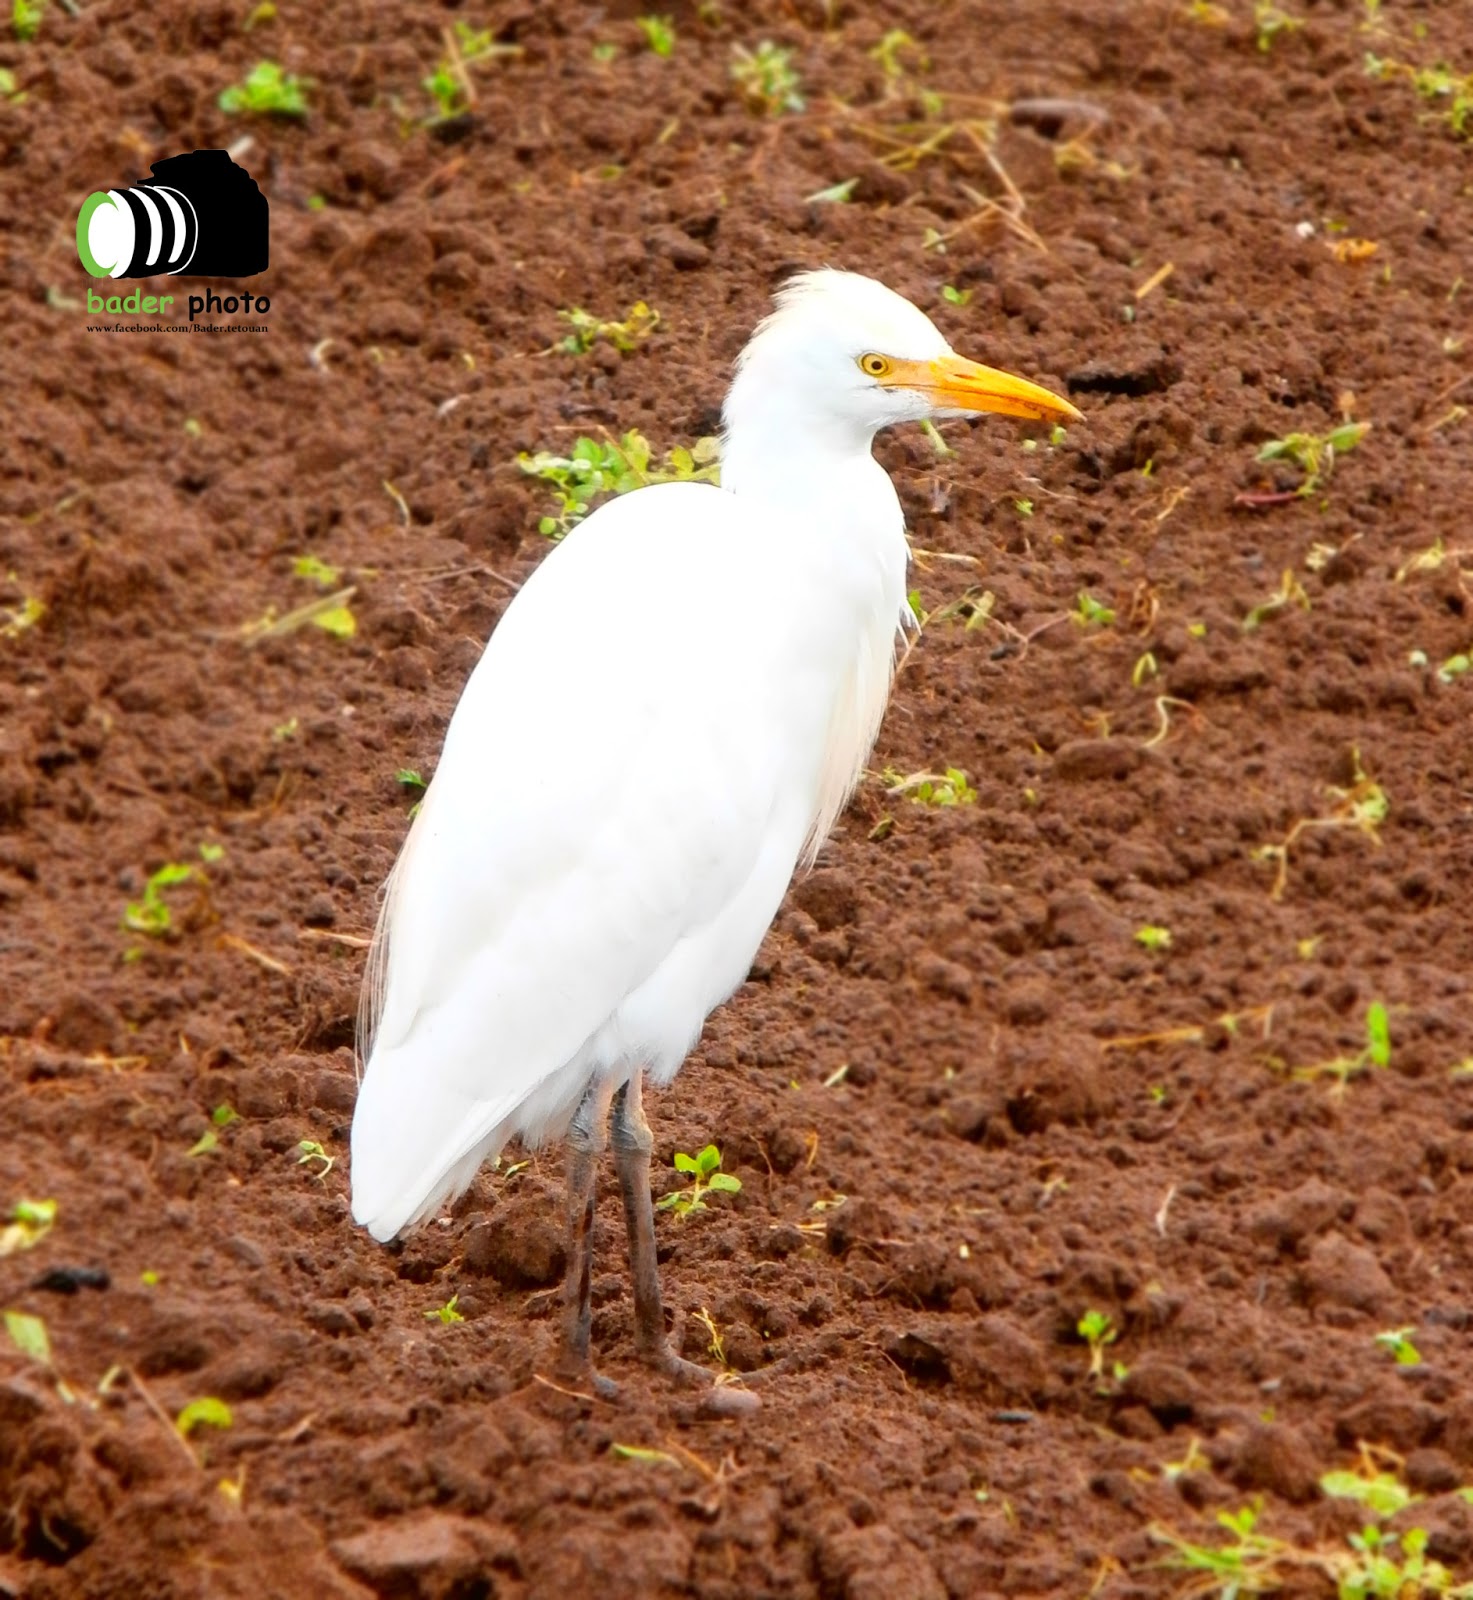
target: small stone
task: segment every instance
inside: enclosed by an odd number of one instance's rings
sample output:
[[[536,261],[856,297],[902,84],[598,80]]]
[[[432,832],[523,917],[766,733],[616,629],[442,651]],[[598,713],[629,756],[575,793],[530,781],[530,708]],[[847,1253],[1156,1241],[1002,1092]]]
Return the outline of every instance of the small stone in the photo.
[[[707,247],[674,226],[664,226],[652,230],[646,237],[646,243],[651,251],[666,258],[680,271],[702,269],[710,263],[711,253]]]
[[[1340,1307],[1369,1314],[1388,1313],[1396,1297],[1395,1287],[1372,1253],[1337,1234],[1330,1234],[1315,1244],[1304,1272],[1304,1282],[1312,1301],[1319,1306]]]
[[[464,1253],[465,1271],[477,1276],[491,1276],[507,1288],[519,1290],[548,1286],[560,1281],[566,1267],[566,1249],[562,1226],[543,1200],[514,1197],[501,1202],[489,1219],[475,1226],[469,1234]]]
[[[517,1551],[512,1535],[492,1524],[439,1512],[427,1512],[374,1526],[357,1535],[332,1542],[329,1549],[344,1570],[368,1584],[377,1594],[401,1600],[451,1600],[476,1592],[490,1562],[515,1558]]]

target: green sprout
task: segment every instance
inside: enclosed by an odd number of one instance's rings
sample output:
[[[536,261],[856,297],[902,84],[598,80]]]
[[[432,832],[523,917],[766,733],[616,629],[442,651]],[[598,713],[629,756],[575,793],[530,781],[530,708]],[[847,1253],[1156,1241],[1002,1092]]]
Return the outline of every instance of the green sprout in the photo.
[[[195,879],[196,869],[188,863],[167,862],[148,877],[141,900],[126,904],[122,921],[123,929],[154,938],[164,938],[172,933],[173,921],[170,907],[162,891]]]
[[[1410,82],[1419,97],[1443,108],[1431,113],[1433,119],[1444,122],[1455,137],[1473,140],[1473,74],[1460,75],[1441,63],[1429,68],[1379,57],[1369,51],[1364,59],[1367,75],[1384,80],[1402,76]]]
[[[444,1325],[463,1322],[467,1319],[457,1310],[458,1293],[452,1295],[448,1301],[439,1306],[426,1310],[421,1314],[427,1319],[437,1319]]]
[[[1223,1600],[1237,1600],[1240,1596],[1270,1593],[1280,1586],[1287,1559],[1293,1555],[1292,1546],[1256,1531],[1262,1504],[1257,1502],[1237,1512],[1218,1512],[1215,1522],[1232,1536],[1231,1544],[1212,1547],[1193,1543],[1168,1529],[1153,1524],[1148,1531],[1155,1540],[1169,1546],[1173,1553],[1165,1559],[1164,1565],[1202,1575],[1192,1592],[1206,1595],[1215,1594]]]
[[[1255,0],[1254,15],[1257,48],[1264,53],[1270,52],[1277,34],[1295,32],[1304,26],[1304,22],[1265,0]]]
[[[960,307],[966,306],[972,298],[974,291],[969,289],[965,290],[959,289],[949,283],[941,287],[941,296],[947,303]]]
[[[1261,463],[1282,460],[1289,460],[1306,475],[1295,492],[1300,497],[1312,496],[1322,480],[1332,477],[1336,457],[1348,454],[1359,445],[1371,428],[1370,422],[1347,422],[1325,434],[1294,433],[1266,442],[1259,450],[1255,460]]]
[[[799,112],[805,108],[799,77],[791,66],[792,52],[763,40],[753,51],[739,44],[733,46],[732,77],[749,107],[760,114],[774,116],[787,112]]]
[[[894,768],[886,767],[881,776],[889,796],[909,798],[914,803],[940,807],[975,804],[976,790],[969,785],[968,774],[962,769],[949,768],[942,774],[922,772],[907,775]]]
[[[422,80],[422,86],[435,102],[437,110],[423,124],[430,127],[453,120],[465,114],[475,101],[475,90],[468,68],[487,59],[521,56],[523,47],[498,43],[492,30],[479,30],[458,19],[444,35],[448,53],[438,64],[434,73]]]
[[[423,790],[427,787],[426,781],[419,772],[413,769],[400,768],[395,775],[395,780],[401,787]]]
[[[33,1200],[24,1198],[16,1202],[5,1225],[0,1228],[0,1257],[33,1248],[41,1242],[54,1225],[58,1203],[53,1200]]]
[[[0,98],[17,105],[23,103],[28,97],[27,92],[18,89],[15,76],[11,69],[0,67]],[[48,295],[48,304],[51,303],[49,290]]]
[[[258,63],[241,84],[231,86],[222,91],[218,100],[219,108],[228,114],[255,114],[304,119],[309,113],[306,91],[313,86],[314,80],[286,74],[279,63],[265,60]]]
[[[325,1181],[335,1162],[335,1158],[327,1154],[322,1144],[315,1140],[303,1139],[298,1142],[298,1165],[318,1162],[322,1164],[320,1170],[314,1170],[312,1174],[318,1181]]]
[[[1076,1332],[1087,1344],[1090,1354],[1089,1379],[1099,1384],[1105,1383],[1104,1361],[1107,1348],[1117,1340],[1120,1335],[1108,1313],[1090,1309],[1081,1316],[1076,1325]],[[1117,1362],[1115,1374],[1118,1382],[1125,1374],[1125,1370]]]
[[[1290,1076],[1296,1081],[1316,1081],[1322,1078],[1334,1079],[1334,1093],[1342,1094],[1350,1078],[1372,1069],[1383,1070],[1390,1066],[1391,1046],[1387,1009],[1381,1001],[1374,1001],[1367,1008],[1365,1027],[1366,1043],[1356,1055],[1339,1057],[1308,1067],[1295,1069]]]
[[[1014,507],[1020,516],[1027,518],[1032,516],[1034,512],[1034,502],[1028,498],[1014,498],[1013,503]],[[1113,611],[1109,614],[1113,619]]]
[[[203,1397],[186,1404],[178,1414],[175,1421],[175,1428],[181,1436],[187,1438],[195,1429],[204,1426],[220,1429],[229,1429],[233,1424],[233,1416],[230,1406],[222,1400],[212,1397]]]
[[[1136,930],[1133,936],[1136,942],[1152,952],[1159,952],[1170,948],[1173,942],[1173,937],[1169,929],[1163,926],[1147,924]]]
[[[708,1144],[695,1157],[680,1151],[674,1155],[673,1163],[677,1171],[693,1177],[693,1182],[686,1188],[666,1194],[657,1203],[660,1210],[672,1210],[681,1217],[707,1209],[702,1196],[708,1193],[737,1193],[743,1188],[740,1180],[720,1170],[722,1163],[721,1153],[715,1144]]]
[[[558,318],[569,325],[570,331],[555,347],[559,351],[574,355],[588,353],[601,339],[622,353],[628,353],[653,333],[660,323],[660,314],[642,300],[633,305],[624,321],[602,320],[578,307],[557,312]]]
[[[1355,1556],[1336,1558],[1332,1564],[1340,1600],[1403,1600],[1407,1596],[1441,1595],[1464,1598],[1473,1595],[1473,1583],[1453,1585],[1451,1575],[1441,1564],[1425,1557],[1430,1534],[1424,1528],[1413,1528],[1397,1534],[1370,1525],[1358,1533],[1347,1536]],[[1403,1559],[1397,1560],[1397,1545]]]
[[[36,625],[46,613],[46,604],[35,596],[26,596],[17,607],[0,609],[0,636],[14,640]]]
[[[1274,861],[1277,869],[1270,897],[1276,901],[1281,899],[1287,887],[1290,849],[1302,834],[1310,830],[1352,828],[1366,835],[1375,846],[1381,845],[1378,829],[1389,813],[1390,803],[1385,790],[1364,772],[1358,747],[1352,751],[1352,787],[1327,786],[1335,802],[1328,814],[1296,820],[1281,843],[1259,846],[1249,853],[1253,861]]]
[[[1112,625],[1116,618],[1115,610],[1094,599],[1087,591],[1081,591],[1074,609],[1068,615],[1081,627],[1102,627]]]
[[[15,38],[22,43],[34,40],[39,32],[46,7],[46,0],[13,0],[12,11],[12,27]]]
[[[341,569],[332,565],[309,553],[293,558],[293,574],[311,583],[321,589],[328,590],[337,586],[341,579]]]
[[[1412,1325],[1375,1334],[1375,1344],[1392,1355],[1396,1364],[1405,1366],[1420,1365],[1422,1358],[1411,1337],[1415,1330]]]
[[[1242,632],[1254,632],[1266,618],[1292,605],[1304,610],[1310,610],[1310,601],[1303,587],[1291,569],[1285,569],[1278,590],[1248,612],[1242,623]]]
[[[891,29],[866,54],[879,64],[887,80],[893,83],[906,77],[908,71],[901,57],[910,56],[917,71],[928,70],[930,63],[923,49],[909,33],[901,29]]]
[[[690,450],[679,446],[667,453],[664,468],[652,467],[649,442],[636,430],[629,430],[618,442],[580,437],[567,457],[545,452],[518,454],[520,469],[551,484],[557,499],[557,514],[541,517],[538,530],[548,538],[559,539],[587,514],[594,499],[606,493],[619,494],[653,483],[684,481],[718,482],[718,440],[709,437],[700,439]]]
[[[41,1365],[52,1366],[52,1354],[48,1331],[44,1320],[37,1316],[13,1310],[6,1310],[3,1315],[7,1332],[12,1342],[21,1354]]]
[[[673,17],[668,15],[646,15],[635,18],[636,24],[643,33],[650,48],[658,57],[667,58],[672,55],[677,40]]]

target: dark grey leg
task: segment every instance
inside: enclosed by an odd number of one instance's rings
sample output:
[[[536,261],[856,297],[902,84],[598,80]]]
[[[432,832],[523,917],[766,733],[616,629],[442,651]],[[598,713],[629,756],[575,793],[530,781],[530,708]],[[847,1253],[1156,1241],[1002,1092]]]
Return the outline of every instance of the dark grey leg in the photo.
[[[601,1392],[612,1392],[613,1386],[593,1373],[590,1354],[593,1228],[598,1161],[608,1142],[607,1125],[610,1094],[607,1084],[595,1083],[589,1087],[574,1117],[568,1133],[567,1192],[568,1243],[564,1299],[563,1345],[558,1371],[570,1379],[592,1381]]]
[[[611,1141],[625,1209],[634,1297],[635,1345],[641,1358],[683,1383],[711,1385],[718,1376],[704,1367],[684,1360],[670,1348],[665,1329],[659,1278],[653,1207],[649,1179],[653,1138],[642,1109],[642,1071],[638,1071],[614,1096]],[[713,1410],[732,1415],[756,1406],[756,1396],[723,1386]]]

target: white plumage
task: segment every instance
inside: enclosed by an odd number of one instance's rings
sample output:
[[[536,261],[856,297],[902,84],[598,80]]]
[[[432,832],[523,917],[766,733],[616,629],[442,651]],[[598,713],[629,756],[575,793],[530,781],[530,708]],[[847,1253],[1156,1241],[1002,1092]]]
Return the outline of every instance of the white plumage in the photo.
[[[644,1068],[660,1084],[672,1078],[712,1010],[738,987],[800,859],[821,844],[861,771],[884,713],[898,630],[908,619],[904,525],[896,492],[869,452],[874,431],[888,423],[972,408],[1058,417],[1073,409],[1033,386],[960,360],[924,314],[880,284],[851,274],[818,271],[794,280],[743,353],[725,409],[722,484],[652,486],[604,504],[549,553],[500,620],[451,720],[439,765],[389,883],[365,983],[362,1081],[352,1129],[352,1214],[382,1241],[432,1215],[514,1136],[532,1145],[564,1132],[591,1084],[623,1083]]]

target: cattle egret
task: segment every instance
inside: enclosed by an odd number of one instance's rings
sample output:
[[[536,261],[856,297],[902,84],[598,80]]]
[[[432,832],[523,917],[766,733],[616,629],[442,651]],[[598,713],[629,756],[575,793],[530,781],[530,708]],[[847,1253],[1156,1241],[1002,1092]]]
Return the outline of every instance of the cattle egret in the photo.
[[[382,1242],[431,1217],[514,1137],[529,1146],[566,1136],[569,1240],[560,1372],[609,1389],[590,1367],[590,1282],[596,1163],[611,1141],[627,1216],[638,1355],[677,1378],[710,1382],[711,1374],[675,1356],[667,1340],[658,1280],[643,1079],[667,1085],[700,1035],[707,1015],[738,988],[800,862],[812,862],[863,769],[886,706],[900,632],[909,622],[902,506],[871,450],[874,433],[890,424],[983,411],[1044,421],[1079,417],[1074,407],[1037,385],[958,357],[924,313],[878,281],[825,269],[792,278],[740,356],[724,409],[721,484],[651,485],[601,506],[551,551],[502,616],[453,714],[437,770],[389,880],[366,976],[359,1042],[364,1065],[351,1134],[352,1215]]]

